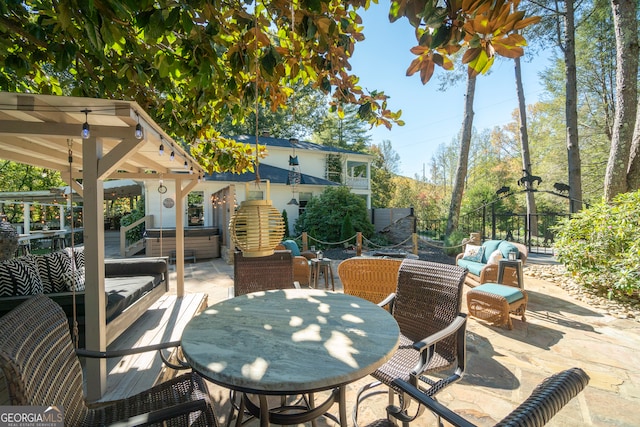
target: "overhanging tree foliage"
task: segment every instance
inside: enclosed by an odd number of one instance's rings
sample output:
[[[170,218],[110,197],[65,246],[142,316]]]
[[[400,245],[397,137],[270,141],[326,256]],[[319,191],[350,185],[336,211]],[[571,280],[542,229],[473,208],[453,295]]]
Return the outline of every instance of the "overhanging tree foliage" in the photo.
[[[292,93],[291,83],[310,84],[330,95],[332,108],[340,112],[346,104],[356,104],[360,115],[373,125],[391,126],[399,120],[399,114],[387,109],[385,93],[377,91],[366,92],[358,84],[358,78],[350,72],[349,60],[357,42],[363,39],[361,18],[356,11],[370,6],[370,0],[275,0],[250,3],[196,0],[188,2],[165,0],[113,0],[109,1],[28,0],[0,2],[0,90],[136,100],[167,131],[191,146],[192,153],[209,171],[230,170],[242,171],[252,167],[246,158],[253,154],[252,148],[221,138],[215,125],[224,117],[231,116],[241,119],[257,107],[274,110],[285,106]],[[473,74],[489,68],[495,54],[512,57],[522,54],[523,37],[511,33],[536,21],[517,9],[520,0],[403,0],[392,2],[390,14],[392,21],[404,16],[416,27],[418,56],[409,69],[420,72],[425,83],[437,64],[449,69],[448,54],[467,48],[465,57]]]

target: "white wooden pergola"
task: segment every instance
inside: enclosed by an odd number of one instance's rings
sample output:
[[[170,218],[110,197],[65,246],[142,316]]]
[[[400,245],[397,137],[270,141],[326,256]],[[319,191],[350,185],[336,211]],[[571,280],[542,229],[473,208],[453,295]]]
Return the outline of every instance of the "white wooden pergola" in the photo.
[[[137,103],[127,101],[0,92],[0,159],[8,160],[59,171],[61,175],[76,192],[82,195],[84,206],[83,224],[86,273],[86,331],[86,347],[91,350],[106,350],[104,266],[104,181],[108,179],[148,179],[152,177],[165,180],[175,180],[177,206],[181,206],[185,197],[197,183],[197,179],[204,176],[204,171],[191,156],[163,131]],[[106,386],[106,364],[104,360],[87,359],[87,399],[96,400],[103,396]],[[184,296],[184,259],[176,257],[177,297]],[[176,253],[184,253],[183,233],[176,233]],[[85,121],[90,125],[90,136],[86,140],[80,136]],[[184,215],[176,215],[176,230],[184,230]],[[143,130],[143,139],[137,139],[135,133],[138,122]],[[164,155],[159,154],[160,145],[164,146]],[[169,157],[172,151],[176,154],[173,160]],[[193,174],[188,173],[192,166]]]

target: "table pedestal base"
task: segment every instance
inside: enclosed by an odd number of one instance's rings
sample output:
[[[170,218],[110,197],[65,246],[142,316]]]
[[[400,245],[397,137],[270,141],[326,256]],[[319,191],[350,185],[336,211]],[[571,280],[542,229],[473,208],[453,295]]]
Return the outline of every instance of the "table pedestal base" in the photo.
[[[243,394],[236,422],[236,426],[242,425],[242,419],[245,408],[254,417],[259,418],[261,427],[265,427],[270,424],[283,425],[289,425],[302,424],[316,419],[322,416],[326,416],[341,425],[346,427],[346,392],[345,387],[340,387],[333,390],[328,398],[318,406],[315,407],[314,394],[310,393],[302,398],[307,404],[294,404],[290,405],[282,404],[281,406],[270,408],[267,400],[268,396],[264,395],[258,395],[259,404],[254,403],[249,396],[249,394]],[[332,407],[335,402],[339,402],[339,420],[327,411]]]

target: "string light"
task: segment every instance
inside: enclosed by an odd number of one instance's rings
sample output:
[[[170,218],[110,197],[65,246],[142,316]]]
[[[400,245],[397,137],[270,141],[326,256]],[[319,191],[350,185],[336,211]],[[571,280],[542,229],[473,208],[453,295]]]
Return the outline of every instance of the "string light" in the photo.
[[[192,165],[189,170],[189,174],[192,175],[194,174],[194,170]]]
[[[82,131],[81,134],[82,138],[86,140],[90,137],[90,126],[88,123],[88,114],[93,110],[87,109],[83,109],[85,110],[81,110],[81,112],[85,113],[85,121],[82,127]]]
[[[163,141],[162,137],[160,137],[160,141],[161,141],[158,152],[161,157],[164,153],[164,148]]]
[[[183,166],[186,171],[188,168],[188,164],[186,160],[185,159]]]
[[[140,140],[144,137],[144,133],[141,125],[140,122],[139,114],[136,113],[137,117],[137,124],[135,128],[135,138],[139,140]]]
[[[173,151],[173,147],[170,155],[170,161],[174,161],[175,159],[175,151]]]

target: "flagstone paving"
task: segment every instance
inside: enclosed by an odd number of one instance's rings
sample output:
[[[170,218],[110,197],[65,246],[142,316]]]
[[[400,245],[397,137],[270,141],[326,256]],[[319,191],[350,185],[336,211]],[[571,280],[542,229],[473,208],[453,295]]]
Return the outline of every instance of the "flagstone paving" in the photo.
[[[571,401],[548,425],[553,426],[640,426],[640,324],[633,320],[615,318],[570,296],[567,291],[552,283],[538,278],[526,277],[525,286],[529,294],[527,321],[523,323],[517,316],[513,318],[514,330],[499,328],[473,318],[468,320],[467,349],[467,369],[463,379],[440,393],[437,398],[449,407],[479,426],[493,425],[523,401],[538,383],[553,373],[574,366],[582,367],[591,377],[589,385],[579,396]],[[219,258],[185,265],[185,292],[208,292],[210,304],[227,298],[233,285],[232,275],[233,267]],[[369,400],[361,407],[359,421],[361,425],[383,416],[387,400],[386,395],[379,395]],[[221,422],[226,424],[229,405],[229,392],[212,384],[211,390]],[[349,386],[347,393],[349,408],[353,406],[353,398],[358,388],[372,379],[368,377]],[[426,412],[414,425],[419,427],[435,425],[435,418]],[[317,425],[334,425],[322,418]],[[467,312],[465,298],[462,311]],[[338,279],[336,289],[342,289]],[[175,271],[171,280],[175,285]]]

